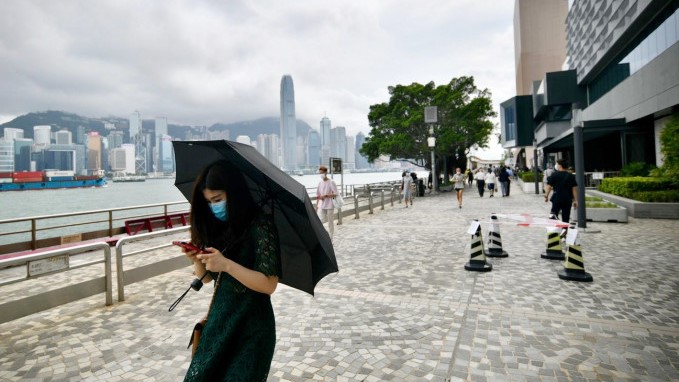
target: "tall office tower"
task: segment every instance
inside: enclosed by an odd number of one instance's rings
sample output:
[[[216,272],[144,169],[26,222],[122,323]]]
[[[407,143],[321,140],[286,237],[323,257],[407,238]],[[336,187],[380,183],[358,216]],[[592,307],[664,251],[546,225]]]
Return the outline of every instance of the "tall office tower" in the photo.
[[[131,143],[135,143],[135,138],[141,133],[142,129],[142,118],[140,112],[136,111],[130,114],[129,121],[129,138]]]
[[[4,140],[0,140],[0,172],[11,172],[15,171],[15,163],[14,142],[11,140],[2,139]]]
[[[339,126],[330,130],[331,141],[332,143],[330,153],[332,157],[340,158],[346,163],[346,153],[347,155],[346,146],[347,146],[346,131],[345,127]]]
[[[51,142],[51,125],[39,125],[33,127],[34,133],[34,144],[39,145],[49,145]]]
[[[85,131],[85,127],[81,125],[79,125],[76,129],[75,137],[74,142],[75,143],[79,145],[83,145],[85,143],[86,135]]]
[[[355,154],[355,140],[354,136],[346,136],[346,154],[345,163],[347,169],[356,169]]]
[[[291,170],[296,169],[296,139],[297,135],[296,128],[294,89],[293,81],[291,75],[284,75],[281,80],[280,93],[280,131],[281,151],[283,159],[283,168]]]
[[[90,132],[87,136],[87,168],[88,174],[97,175],[102,168],[102,163],[101,159],[102,151],[102,140],[100,135],[96,132]]]
[[[115,130],[110,132],[108,136],[109,146],[110,149],[120,148],[122,146],[123,142],[123,132],[121,131],[115,131]]]
[[[43,165],[45,169],[75,171],[77,166],[77,156],[76,145],[70,144],[53,144],[43,150]]]
[[[11,141],[15,139],[20,139],[24,138],[24,131],[23,129],[11,128],[4,128],[4,140]]]
[[[565,24],[568,11],[568,0],[516,0],[514,14],[514,33],[516,84],[516,95],[530,95],[533,91],[533,81],[541,80],[547,72],[560,71],[566,61],[566,35]]]
[[[15,167],[14,171],[31,171],[31,154],[33,143],[33,139],[23,138],[19,138],[14,140],[14,151],[15,155],[14,166]]]
[[[174,159],[172,143],[172,136],[165,134],[161,136],[159,147],[159,158],[160,171],[167,173],[174,172]]]
[[[328,118],[324,116],[320,121],[320,142],[321,146],[330,146],[330,138],[331,120]]]
[[[298,136],[296,140],[296,147],[295,151],[296,155],[296,168],[304,167],[307,165],[306,158],[307,157],[306,152],[307,146],[306,148],[306,143],[304,137]]]
[[[153,167],[155,171],[162,172],[165,170],[162,163],[160,144],[161,146],[161,140],[164,135],[168,135],[168,126],[166,117],[156,117],[155,122],[155,126],[154,131],[155,135],[154,144],[154,150]]]
[[[322,164],[320,155],[321,149],[321,145],[320,134],[315,129],[310,129],[308,133],[307,142],[307,165],[313,168],[317,167]]]
[[[55,143],[58,145],[69,145],[73,143],[72,140],[72,134],[69,130],[63,129],[58,131],[55,134]]]
[[[365,142],[365,136],[361,131],[356,135],[355,148],[355,161],[357,169],[364,169],[369,168],[369,163],[366,157],[359,153],[362,146]]]

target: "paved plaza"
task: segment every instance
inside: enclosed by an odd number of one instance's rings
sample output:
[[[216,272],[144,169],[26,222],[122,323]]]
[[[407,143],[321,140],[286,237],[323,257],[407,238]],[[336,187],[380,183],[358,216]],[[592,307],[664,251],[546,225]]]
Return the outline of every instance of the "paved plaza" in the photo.
[[[479,198],[475,188],[466,190],[462,209],[457,208],[454,192],[417,198],[412,208],[397,204],[355,220],[349,216],[336,230],[334,243],[340,271],[321,280],[313,297],[282,285],[272,297],[277,323],[277,343],[269,381],[679,381],[679,220],[630,219],[629,223],[588,223],[600,233],[582,233],[582,248],[586,270],[595,278],[592,283],[564,281],[556,276],[563,263],[539,258],[546,246],[545,227],[520,227],[512,220],[501,220],[502,244],[509,257],[488,259],[494,268],[488,273],[467,272],[463,266],[469,261],[470,235],[466,233],[472,219],[481,219],[485,240],[490,213],[548,215],[549,206],[539,195],[521,193],[515,186],[510,197]],[[95,296],[0,325],[0,381],[84,380],[89,381],[181,381],[190,361],[190,354],[186,347],[193,324],[207,310],[211,288],[190,292],[173,313],[168,306],[184,291],[193,278],[189,267],[125,287],[126,301],[104,306],[104,296]],[[146,258],[174,256],[177,250],[171,247],[140,256]]]

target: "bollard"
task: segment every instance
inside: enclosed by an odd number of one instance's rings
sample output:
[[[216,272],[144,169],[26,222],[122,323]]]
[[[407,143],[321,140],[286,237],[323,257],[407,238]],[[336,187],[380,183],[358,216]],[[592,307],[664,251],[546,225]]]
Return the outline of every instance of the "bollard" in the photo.
[[[338,223],[336,224],[341,225],[342,225],[342,208],[340,208],[342,207],[338,208],[338,212],[337,213],[338,215],[337,220],[338,218]]]
[[[384,190],[381,190],[381,208],[379,209],[383,210],[385,209],[384,202],[385,198],[384,197]]]
[[[369,208],[369,214],[373,214],[373,194],[371,191],[368,196]]]
[[[356,196],[355,194],[353,198],[354,200],[354,205],[355,215],[355,219],[359,219],[359,202],[357,194]]]
[[[390,201],[391,207],[394,207],[394,187],[392,187],[390,191]]]
[[[488,250],[485,256],[492,257],[508,257],[508,253],[502,249],[502,241],[500,231],[500,227],[498,223],[498,219],[496,215],[492,213],[491,217],[491,221],[489,225],[488,240]]]
[[[561,244],[561,240],[558,227],[547,227],[547,243],[545,253],[541,254],[541,258],[553,260],[564,260],[565,258]]]
[[[472,271],[483,272],[487,272],[492,270],[492,265],[486,262],[485,253],[484,254],[483,241],[482,234],[480,224],[476,228],[475,234],[471,235],[470,256],[470,261],[464,265],[465,270]],[[477,222],[479,220],[474,220]]]
[[[579,236],[576,231],[576,235],[573,244],[568,244],[566,254],[566,259],[564,263],[564,269],[558,272],[558,277],[561,279],[566,280],[586,282],[592,282],[593,278],[589,273],[585,272],[584,264],[584,260],[582,256],[581,244],[579,240]],[[575,230],[575,223],[571,223],[569,231]]]

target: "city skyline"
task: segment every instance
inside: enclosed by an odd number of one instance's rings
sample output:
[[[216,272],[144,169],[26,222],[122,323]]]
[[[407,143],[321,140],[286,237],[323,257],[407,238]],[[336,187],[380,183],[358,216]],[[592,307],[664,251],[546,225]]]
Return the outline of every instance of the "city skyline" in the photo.
[[[279,114],[278,81],[284,73],[292,75],[296,83],[296,116],[313,124],[325,114],[332,115],[336,125],[345,126],[350,134],[370,133],[367,117],[370,105],[389,101],[389,86],[415,82],[443,84],[459,76],[474,75],[479,87],[490,89],[497,110],[501,101],[514,94],[513,34],[512,29],[513,1],[474,2],[437,0],[425,3],[412,1],[319,3],[311,1],[284,3],[266,0],[261,2],[171,2],[128,4],[105,0],[96,3],[74,0],[63,6],[34,0],[4,2],[0,22],[0,73],[5,91],[0,96],[0,123],[35,110],[63,110],[88,115],[126,115],[133,109],[147,115],[166,115],[170,123],[202,125],[243,121]]]

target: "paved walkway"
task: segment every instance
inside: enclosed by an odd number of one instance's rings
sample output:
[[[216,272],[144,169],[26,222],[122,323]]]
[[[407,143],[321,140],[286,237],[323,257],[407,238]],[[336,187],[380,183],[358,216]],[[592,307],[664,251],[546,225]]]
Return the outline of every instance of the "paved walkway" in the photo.
[[[514,190],[510,197],[479,198],[475,191],[467,188],[463,208],[458,210],[453,192],[417,199],[411,209],[399,205],[356,220],[347,217],[336,229],[335,243],[340,272],[320,281],[315,298],[281,285],[273,298],[277,321],[277,344],[269,381],[660,381],[679,380],[679,221],[630,219],[629,223],[589,223],[602,232],[583,234],[583,252],[586,270],[594,277],[594,283],[565,282],[556,277],[562,263],[539,258],[546,241],[546,229],[519,227],[505,220],[501,226],[502,239],[508,258],[489,259],[494,269],[487,273],[467,272],[463,265],[469,261],[470,236],[466,232],[472,218],[486,219],[490,213],[530,213],[544,218],[549,210],[541,197]],[[210,288],[190,293],[173,313],[166,310],[193,278],[188,267],[126,287],[126,301],[106,308],[100,295],[0,325],[0,381],[84,380],[99,381],[178,381],[185,374],[190,356],[186,348],[192,324],[208,307]],[[172,250],[157,250],[159,256]]]

